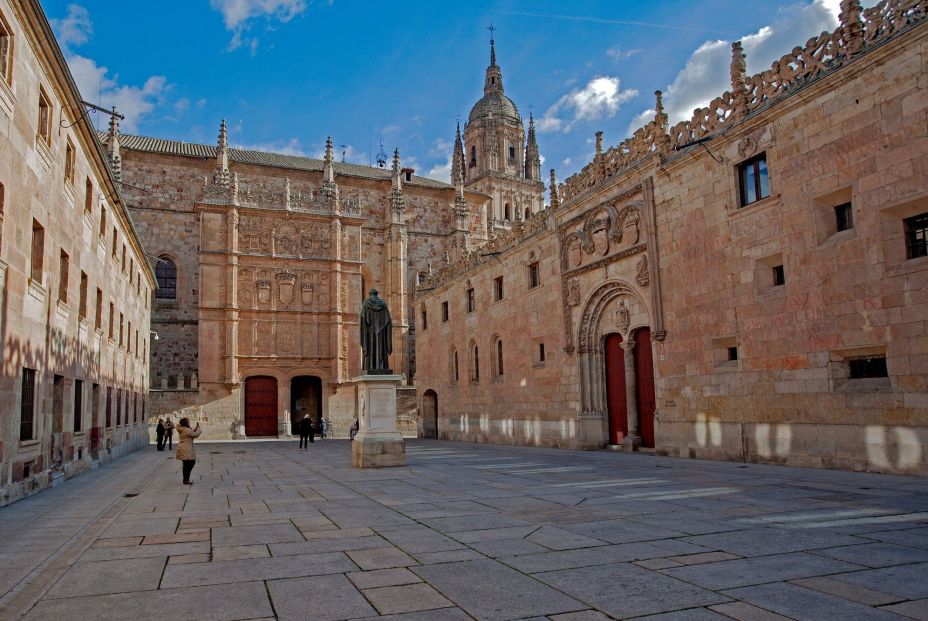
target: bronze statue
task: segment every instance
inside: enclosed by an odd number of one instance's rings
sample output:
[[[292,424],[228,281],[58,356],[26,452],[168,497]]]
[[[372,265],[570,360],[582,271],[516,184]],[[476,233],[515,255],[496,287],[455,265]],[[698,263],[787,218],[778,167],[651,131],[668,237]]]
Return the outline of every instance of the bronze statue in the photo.
[[[372,289],[369,296],[361,305],[359,321],[360,329],[360,338],[363,355],[362,364],[362,370],[368,375],[391,375],[393,370],[389,368],[389,356],[392,352],[392,320],[385,301],[380,298],[376,289]]]

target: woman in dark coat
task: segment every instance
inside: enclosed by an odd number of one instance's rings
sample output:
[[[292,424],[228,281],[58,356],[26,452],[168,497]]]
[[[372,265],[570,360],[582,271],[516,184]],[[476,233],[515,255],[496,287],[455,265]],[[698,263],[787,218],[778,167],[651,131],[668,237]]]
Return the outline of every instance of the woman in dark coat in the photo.
[[[162,451],[164,450],[165,438],[165,431],[164,422],[162,418],[158,418],[158,423],[156,428],[157,450]]]
[[[307,412],[299,423],[300,445],[299,449],[308,449],[307,439],[310,442],[314,442],[314,430],[312,420]]]

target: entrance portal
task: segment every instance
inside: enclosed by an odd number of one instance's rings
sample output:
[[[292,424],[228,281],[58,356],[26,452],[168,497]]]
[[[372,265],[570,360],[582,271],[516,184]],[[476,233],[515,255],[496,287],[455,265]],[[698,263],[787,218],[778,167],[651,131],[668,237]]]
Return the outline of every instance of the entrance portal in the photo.
[[[321,378],[314,376],[296,376],[291,381],[291,402],[290,406],[291,418],[291,433],[295,435],[299,433],[297,425],[305,414],[309,414],[318,433],[322,416],[322,387]]]
[[[607,403],[609,427],[609,443],[615,445],[621,444],[628,432],[628,416],[624,351],[621,347],[622,336],[616,332],[605,336],[605,364]]]
[[[261,437],[272,436],[277,436],[278,396],[277,380],[273,377],[261,376],[246,378],[245,385],[245,432],[247,437],[257,436]]]
[[[636,392],[639,421],[639,431],[641,435],[642,446],[653,448],[655,446],[654,417],[656,406],[652,349],[650,328],[644,327],[635,332],[635,349]]]
[[[434,390],[427,390],[423,396],[423,402],[422,437],[427,438],[438,438],[438,406],[437,395]]]

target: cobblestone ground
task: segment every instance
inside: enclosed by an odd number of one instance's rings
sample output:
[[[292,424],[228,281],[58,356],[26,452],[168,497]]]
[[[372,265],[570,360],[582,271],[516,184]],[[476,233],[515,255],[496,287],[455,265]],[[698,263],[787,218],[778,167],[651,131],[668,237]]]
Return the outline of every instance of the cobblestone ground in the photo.
[[[269,618],[327,620],[389,616],[394,619],[522,619],[801,620],[928,619],[928,481],[923,479],[598,452],[581,452],[426,441],[408,442],[408,467],[365,471],[351,468],[349,442],[325,439],[304,452],[285,442],[199,444],[193,487],[180,485],[179,464],[167,453],[146,450],[0,511],[0,619],[123,619],[220,620]]]

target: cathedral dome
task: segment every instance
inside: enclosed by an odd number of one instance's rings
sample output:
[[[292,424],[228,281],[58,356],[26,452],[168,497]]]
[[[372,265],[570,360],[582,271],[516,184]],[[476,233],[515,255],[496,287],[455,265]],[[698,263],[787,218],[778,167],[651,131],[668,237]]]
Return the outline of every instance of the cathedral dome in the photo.
[[[468,119],[468,123],[472,123],[476,121],[489,118],[491,116],[496,119],[509,120],[516,124],[521,125],[522,121],[521,117],[514,102],[502,92],[497,91],[493,91],[486,94],[472,107]]]

